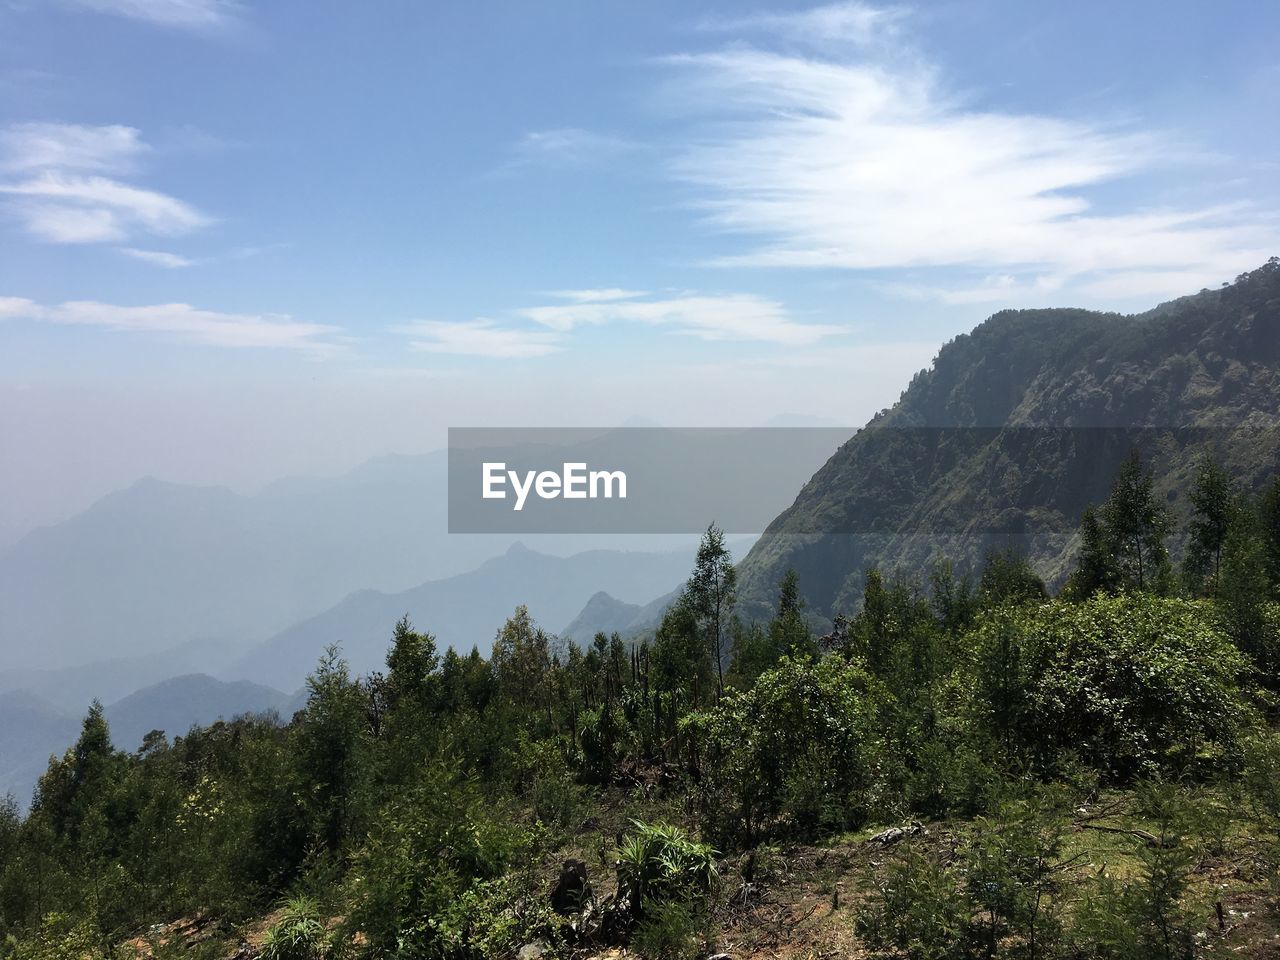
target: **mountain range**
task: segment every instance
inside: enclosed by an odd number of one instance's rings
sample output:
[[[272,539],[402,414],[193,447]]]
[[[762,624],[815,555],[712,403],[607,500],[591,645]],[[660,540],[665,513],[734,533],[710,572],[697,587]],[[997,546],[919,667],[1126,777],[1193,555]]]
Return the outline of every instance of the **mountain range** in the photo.
[[[653,627],[691,569],[692,549],[656,552],[593,550],[562,557],[490,536],[446,538],[443,454],[378,459],[341,478],[281,481],[254,497],[143,480],[66,523],[30,534],[0,559],[0,788],[28,788],[49,754],[66,747],[90,698],[109,702],[118,745],[132,744],[153,727],[180,732],[192,723],[249,710],[291,710],[304,679],[327,644],[338,643],[355,674],[381,668],[394,622],[405,614],[445,646],[486,650],[502,620],[523,603],[544,627],[583,644],[598,631],[634,634]],[[1137,444],[1156,467],[1157,489],[1177,516],[1185,516],[1191,475],[1201,454],[1214,451],[1246,485],[1256,486],[1280,467],[1280,263],[1274,260],[1229,285],[1182,298],[1133,316],[1068,309],[1003,311],[942,347],[931,368],[916,375],[901,397],[836,450],[737,565],[742,613],[749,618],[768,615],[784,570],[793,567],[816,622],[857,608],[866,571],[873,566],[922,580],[941,555],[972,567],[994,546],[1023,548],[1050,584],[1062,583],[1074,554],[1076,526],[1086,505],[1104,500],[1122,458]]]
[[[1065,309],[1003,311],[942,347],[931,368],[918,374],[893,407],[881,413],[833,454],[739,564],[739,582],[745,610],[760,615],[771,605],[783,572],[795,568],[809,609],[820,618],[851,611],[859,604],[865,572],[873,566],[923,580],[933,561],[942,556],[971,567],[992,547],[1014,546],[1024,551],[1051,585],[1064,581],[1076,544],[1075,529],[1086,506],[1104,500],[1123,458],[1137,445],[1155,468],[1157,493],[1168,502],[1175,519],[1187,516],[1189,482],[1199,457],[1213,452],[1248,487],[1275,475],[1280,461],[1280,261],[1274,259],[1234,283],[1169,302],[1136,316]]]
[[[302,695],[289,696],[277,690],[245,681],[225,682],[203,674],[190,674],[171,678],[137,691],[103,708],[115,747],[130,751],[138,749],[149,732],[160,729],[170,738],[186,734],[189,729],[247,713],[276,712],[286,720],[303,702]],[[51,755],[61,755],[76,738],[88,703],[76,710],[65,710],[28,691],[19,690],[0,693],[0,798],[8,793],[25,806]]]

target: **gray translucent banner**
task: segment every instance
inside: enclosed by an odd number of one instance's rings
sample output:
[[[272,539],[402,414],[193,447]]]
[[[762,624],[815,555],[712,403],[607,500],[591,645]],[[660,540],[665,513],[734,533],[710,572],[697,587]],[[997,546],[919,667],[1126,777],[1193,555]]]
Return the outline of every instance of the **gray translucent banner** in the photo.
[[[1135,448],[1158,469],[1183,461],[1191,450],[1211,449],[1226,435],[1202,429],[1015,427],[992,428],[872,427],[860,431],[846,428],[451,428],[449,432],[449,532],[454,533],[697,533],[713,521],[729,533],[756,534],[769,529],[801,534],[1024,535],[1074,530],[1084,506],[1104,500],[1123,459]],[[938,497],[939,489],[954,489],[954,497]],[[796,499],[811,478],[815,481],[803,497]]]

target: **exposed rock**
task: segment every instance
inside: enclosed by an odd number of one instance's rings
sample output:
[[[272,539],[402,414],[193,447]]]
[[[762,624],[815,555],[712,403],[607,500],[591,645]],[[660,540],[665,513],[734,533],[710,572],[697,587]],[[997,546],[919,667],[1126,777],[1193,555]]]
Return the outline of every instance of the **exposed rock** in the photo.
[[[881,846],[890,846],[908,837],[920,835],[926,831],[920,821],[911,821],[908,825],[889,828],[869,838],[868,843],[877,844]]]

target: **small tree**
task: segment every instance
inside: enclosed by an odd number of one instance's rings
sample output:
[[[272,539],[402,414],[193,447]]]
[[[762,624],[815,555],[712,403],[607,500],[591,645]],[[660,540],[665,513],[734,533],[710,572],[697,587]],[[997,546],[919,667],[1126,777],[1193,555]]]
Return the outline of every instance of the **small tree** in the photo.
[[[1216,592],[1223,556],[1223,551],[1233,519],[1239,511],[1238,496],[1233,479],[1218,460],[1206,454],[1202,459],[1189,498],[1194,510],[1188,527],[1189,541],[1183,564],[1184,577],[1188,587],[1193,593]]]
[[[1080,549],[1074,570],[1067,584],[1067,595],[1079,599],[1085,599],[1100,591],[1112,591],[1116,584],[1118,572],[1099,509],[1091,505],[1085,509],[1080,526]]]
[[[1123,462],[1109,498],[1102,511],[1109,544],[1115,560],[1120,587],[1131,590],[1161,592],[1167,585],[1169,569],[1166,541],[1171,524],[1167,509],[1154,496],[1154,476],[1151,469],[1143,464],[1140,454],[1135,450]]]
[[[707,650],[716,672],[717,696],[722,696],[724,689],[723,679],[728,633],[736,598],[736,575],[731,554],[725,545],[723,532],[713,522],[704,534],[695,559],[695,567],[686,587],[688,605],[696,619]]]

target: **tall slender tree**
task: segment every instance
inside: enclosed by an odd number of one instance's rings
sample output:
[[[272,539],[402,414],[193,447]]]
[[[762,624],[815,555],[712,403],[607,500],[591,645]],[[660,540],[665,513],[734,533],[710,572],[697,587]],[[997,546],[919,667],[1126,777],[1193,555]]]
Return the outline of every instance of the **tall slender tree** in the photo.
[[[736,602],[736,575],[731,554],[725,544],[723,531],[712,523],[704,534],[696,556],[694,570],[687,584],[686,592],[691,610],[694,614],[716,673],[717,696],[723,695],[724,683],[724,671],[730,622]]]
[[[1109,543],[1116,566],[1119,584],[1123,588],[1136,591],[1161,592],[1168,586],[1169,565],[1166,541],[1171,525],[1168,511],[1155,497],[1153,471],[1143,463],[1140,453],[1135,449],[1123,462],[1109,498],[1102,511]]]
[[[1206,454],[1202,459],[1189,498],[1194,510],[1188,528],[1189,539],[1186,555],[1183,562],[1183,573],[1188,589],[1197,594],[1208,591],[1216,594],[1223,557],[1223,550],[1234,515],[1239,511],[1238,494],[1233,478],[1217,458]]]

